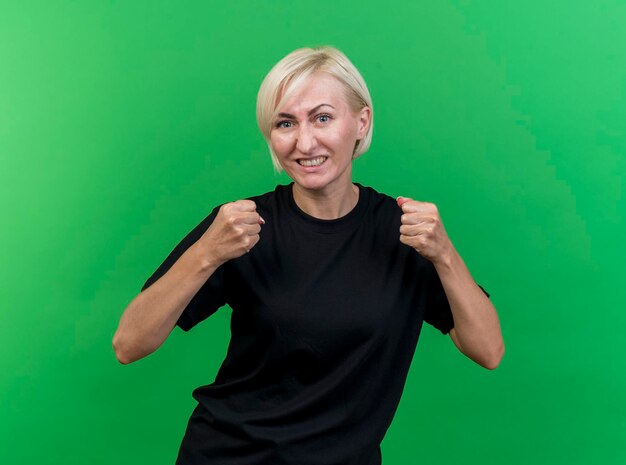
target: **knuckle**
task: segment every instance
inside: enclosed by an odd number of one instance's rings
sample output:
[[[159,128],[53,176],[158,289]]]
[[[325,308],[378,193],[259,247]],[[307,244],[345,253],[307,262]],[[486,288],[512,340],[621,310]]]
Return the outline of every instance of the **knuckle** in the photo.
[[[238,202],[239,206],[245,209],[256,209],[256,205],[254,201],[247,199],[243,200],[239,200]]]

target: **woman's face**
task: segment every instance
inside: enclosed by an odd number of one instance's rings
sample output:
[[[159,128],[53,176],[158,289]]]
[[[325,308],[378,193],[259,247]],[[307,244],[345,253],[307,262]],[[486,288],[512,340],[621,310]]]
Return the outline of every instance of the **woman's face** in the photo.
[[[370,109],[366,107],[356,113],[351,110],[345,96],[342,84],[329,74],[321,73],[312,74],[279,110],[279,114],[273,123],[270,138],[272,147],[282,167],[295,183],[306,189],[331,191],[351,183],[351,170],[352,156],[357,139],[365,137],[370,119]]]

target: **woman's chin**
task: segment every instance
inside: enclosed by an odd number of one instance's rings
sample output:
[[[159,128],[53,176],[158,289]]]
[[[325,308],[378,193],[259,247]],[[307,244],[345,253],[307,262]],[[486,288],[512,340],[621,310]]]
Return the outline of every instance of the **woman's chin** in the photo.
[[[352,183],[351,176],[351,170],[349,168],[340,173],[333,169],[327,169],[316,172],[303,173],[296,170],[287,173],[294,183],[301,188],[314,191],[322,191],[332,186],[337,187],[343,184],[349,185]],[[330,166],[326,168],[331,168]]]
[[[296,175],[291,177],[295,184],[302,188],[309,190],[316,190],[316,191],[325,189],[330,183],[330,181],[327,176],[319,175],[310,175],[300,176]]]

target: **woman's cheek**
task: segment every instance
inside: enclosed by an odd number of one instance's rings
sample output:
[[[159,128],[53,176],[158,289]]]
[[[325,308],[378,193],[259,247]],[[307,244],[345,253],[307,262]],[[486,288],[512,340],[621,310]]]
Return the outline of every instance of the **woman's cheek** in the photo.
[[[291,143],[290,139],[292,139],[287,135],[278,135],[274,137],[272,137],[272,139],[273,145],[275,149],[275,151],[283,153],[284,152],[289,149],[289,147]]]

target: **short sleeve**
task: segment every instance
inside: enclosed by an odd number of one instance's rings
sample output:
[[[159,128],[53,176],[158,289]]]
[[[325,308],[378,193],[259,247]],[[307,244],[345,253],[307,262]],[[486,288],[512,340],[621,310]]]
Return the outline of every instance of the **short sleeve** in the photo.
[[[429,292],[431,292],[425,312],[424,321],[436,328],[444,335],[449,333],[454,326],[454,321],[450,305],[438,275],[435,270],[432,276]],[[477,284],[486,296],[490,298],[489,294],[481,285]]]
[[[454,327],[454,322],[452,312],[446,295],[438,275],[433,266],[429,285],[427,286],[428,297],[426,300],[426,306],[424,316],[424,321],[437,329],[443,334],[448,334],[450,330]]]
[[[186,332],[194,326],[210,316],[225,304],[225,288],[223,267],[219,267],[193,297],[177,321],[177,325]],[[209,215],[180,241],[164,261],[148,279],[141,288],[141,292],[148,288],[165,274],[192,245],[197,242],[212,223],[219,209],[217,206]]]

